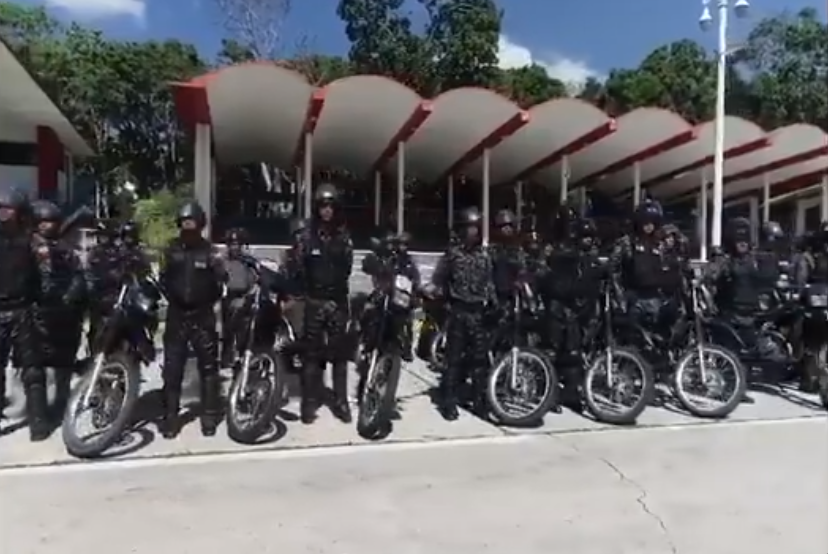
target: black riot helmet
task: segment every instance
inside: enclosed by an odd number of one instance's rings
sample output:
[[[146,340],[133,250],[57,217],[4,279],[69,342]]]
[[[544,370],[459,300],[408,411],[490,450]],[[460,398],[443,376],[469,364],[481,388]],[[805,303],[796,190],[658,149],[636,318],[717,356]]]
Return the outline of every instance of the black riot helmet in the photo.
[[[772,244],[777,243],[785,238],[785,233],[778,221],[768,221],[762,224],[760,235],[761,239],[764,244]]]
[[[141,229],[137,222],[129,220],[122,223],[119,229],[119,235],[124,244],[131,246],[137,246],[140,242]]]
[[[572,208],[566,205],[561,205],[556,211],[553,217],[552,228],[553,239],[559,241],[571,240],[575,238],[573,225],[579,218],[577,212]]]
[[[644,226],[649,225],[656,227],[660,226],[663,216],[663,211],[661,205],[656,201],[648,199],[639,204],[636,208],[634,212],[633,218],[636,230],[642,230]]]
[[[335,186],[330,183],[323,183],[317,187],[314,193],[314,201],[317,205],[324,204],[333,204],[339,201],[339,194]]]
[[[35,223],[48,222],[52,222],[59,223],[62,219],[63,215],[61,209],[53,202],[46,200],[37,200],[32,202],[30,208],[32,218]]]
[[[196,227],[200,229],[204,227],[206,223],[206,215],[203,209],[197,201],[188,201],[179,210],[177,216],[177,223],[180,229],[184,222],[189,220],[194,222]]]
[[[307,227],[307,220],[303,218],[292,218],[289,224],[289,230],[291,237],[295,238],[304,231]]]
[[[727,224],[726,235],[727,244],[730,249],[735,249],[740,244],[750,245],[752,241],[751,224],[749,220],[743,217],[739,217],[732,220]]]
[[[0,224],[5,223],[19,219],[27,206],[27,199],[20,191],[13,187],[3,185],[0,189]]]
[[[516,218],[514,213],[511,210],[505,209],[498,211],[495,217],[495,227],[501,228],[507,226],[514,226],[516,222]]]

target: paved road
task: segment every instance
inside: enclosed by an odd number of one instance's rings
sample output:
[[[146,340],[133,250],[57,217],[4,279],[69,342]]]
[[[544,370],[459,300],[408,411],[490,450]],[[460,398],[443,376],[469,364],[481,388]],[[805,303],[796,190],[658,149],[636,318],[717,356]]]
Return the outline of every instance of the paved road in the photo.
[[[194,554],[228,552],[323,554],[451,553],[592,554],[823,554],[828,548],[825,523],[828,519],[826,429],[824,420],[790,421],[775,425],[747,424],[558,435],[529,435],[437,443],[210,456],[0,471],[0,551],[23,554],[56,554],[105,551],[114,554]]]
[[[403,374],[399,389],[401,416],[389,441],[401,442],[443,441],[520,434],[542,434],[607,429],[603,425],[569,412],[548,415],[542,427],[528,430],[504,430],[466,414],[453,424],[443,421],[432,406],[429,393],[434,383],[434,376],[419,362],[410,365]],[[153,427],[147,427],[134,436],[134,440],[112,453],[113,456],[168,457],[186,453],[237,452],[242,449],[221,433],[213,439],[201,438],[197,425],[187,425],[178,441],[165,441],[156,436]],[[298,408],[295,400],[288,406],[282,436],[273,442],[259,446],[254,449],[283,449],[356,444],[366,444],[356,434],[352,426],[346,426],[333,419],[325,409],[316,425],[307,427],[294,421]],[[756,393],[756,404],[741,406],[731,417],[731,421],[755,421],[817,417],[823,414],[813,399],[791,392],[789,397]],[[65,462],[72,460],[65,452],[58,432],[47,443],[29,444],[25,428],[0,438],[0,467]],[[649,409],[640,417],[639,426],[646,427],[695,425],[701,422],[680,412],[670,409]],[[145,389],[150,392],[160,386],[158,367],[146,371]],[[190,367],[188,389],[192,398],[197,390],[195,372]],[[8,412],[20,411],[19,403]]]

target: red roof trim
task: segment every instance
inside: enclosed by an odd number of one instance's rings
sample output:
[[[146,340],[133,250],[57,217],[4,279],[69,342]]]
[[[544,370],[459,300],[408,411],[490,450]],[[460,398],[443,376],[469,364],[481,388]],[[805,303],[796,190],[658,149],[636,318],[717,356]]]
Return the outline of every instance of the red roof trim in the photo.
[[[809,185],[813,185],[817,181],[828,174],[828,167],[819,170],[793,177],[784,181],[777,183],[771,185],[771,197],[792,192],[802,189]]]
[[[579,137],[563,147],[551,153],[522,171],[509,181],[515,182],[529,179],[533,175],[542,169],[558,162],[566,156],[571,155],[603,139],[617,130],[617,123],[615,119],[610,119]]]
[[[193,132],[197,124],[211,124],[211,116],[206,87],[202,84],[194,83],[173,83],[173,98],[176,109],[188,132]]]
[[[486,149],[491,149],[495,147],[506,138],[513,134],[529,123],[530,119],[529,113],[523,110],[518,113],[502,124],[467,152],[451,166],[437,182],[443,182],[451,175],[457,173],[464,167],[481,156]]]
[[[698,170],[713,163],[716,156],[712,154],[701,159],[648,180],[641,184],[642,188],[648,188],[669,181],[687,173]],[[725,151],[724,154],[725,159],[731,159],[752,153],[770,146],[770,139],[764,136],[763,138],[745,143],[734,147]]]
[[[390,159],[397,154],[400,142],[407,142],[425,122],[429,118],[433,111],[433,105],[431,101],[424,100],[418,104],[385,148],[372,167],[372,173],[383,169]]]
[[[571,187],[578,187],[586,185],[596,181],[605,176],[615,173],[633,165],[636,163],[684,145],[696,139],[697,135],[696,129],[689,129],[671,137],[615,162],[606,167],[587,176],[572,184]]]
[[[326,89],[316,89],[311,95],[309,99],[302,128],[298,138],[293,158],[295,167],[299,167],[303,164],[305,152],[305,137],[308,132],[312,134],[315,130],[324,107],[326,95]]]
[[[730,183],[752,178],[793,165],[809,161],[821,156],[828,155],[828,145],[817,148],[784,158],[729,176],[724,179],[724,183]]]

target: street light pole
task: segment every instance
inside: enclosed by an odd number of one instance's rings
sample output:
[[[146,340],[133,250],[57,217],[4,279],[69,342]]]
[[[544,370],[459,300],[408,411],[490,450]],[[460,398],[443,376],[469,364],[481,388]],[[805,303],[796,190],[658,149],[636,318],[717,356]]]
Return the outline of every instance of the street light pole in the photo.
[[[713,171],[713,195],[711,241],[711,246],[718,249],[722,244],[723,202],[724,162],[725,138],[726,96],[726,74],[728,53],[728,46],[729,0],[717,0],[717,65],[716,90],[714,156]],[[711,26],[713,18],[709,6],[711,0],[703,0],[704,9],[700,21],[700,25],[703,30],[708,30]],[[745,17],[750,4],[745,0],[737,0],[733,8],[738,17]]]

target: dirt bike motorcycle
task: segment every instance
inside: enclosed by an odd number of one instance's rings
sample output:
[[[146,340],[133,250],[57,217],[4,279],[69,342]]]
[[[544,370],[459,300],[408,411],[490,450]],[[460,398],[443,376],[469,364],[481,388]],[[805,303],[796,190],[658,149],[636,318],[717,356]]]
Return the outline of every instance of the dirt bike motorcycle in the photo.
[[[423,302],[423,316],[419,324],[419,330],[417,337],[416,356],[426,362],[433,371],[440,372],[445,364],[445,325],[447,314],[446,306],[441,300],[425,298]]]
[[[132,420],[141,391],[142,368],[154,362],[157,354],[152,336],[157,326],[159,305],[162,297],[161,288],[152,276],[129,274],[124,278],[109,317],[104,320],[91,344],[89,365],[68,400],[62,423],[62,438],[68,454],[80,458],[97,458],[121,440]],[[91,412],[92,435],[86,436],[79,431],[80,417],[87,412]]]
[[[410,339],[406,335],[412,332],[409,325],[415,305],[415,285],[410,278],[399,271],[394,253],[380,258],[380,266],[374,279],[375,288],[368,301],[369,306],[363,315],[360,327],[360,342],[362,346],[357,365],[359,375],[358,396],[357,433],[368,440],[380,439],[390,434],[393,426],[392,421],[396,414],[396,399],[402,365],[402,348],[409,348]]]
[[[819,395],[822,406],[828,410],[828,284],[810,284],[805,286],[801,293],[802,311],[802,332],[805,349],[802,359],[803,374],[802,378],[808,381],[805,386],[810,389],[816,388]]]
[[[492,416],[500,425],[521,427],[538,423],[557,405],[558,397],[559,378],[553,362],[548,354],[535,346],[537,325],[541,304],[530,284],[524,280],[516,284],[511,305],[495,328],[488,355],[490,366],[486,380],[486,400]]]
[[[244,261],[257,275],[256,283],[246,295],[236,317],[239,324],[236,329],[236,360],[234,364],[234,374],[228,393],[226,416],[227,433],[230,439],[241,444],[256,444],[272,430],[279,410],[285,397],[287,372],[291,371],[295,358],[289,350],[296,340],[296,334],[292,326],[282,313],[271,291],[278,288],[279,275],[254,258],[245,256]]]

